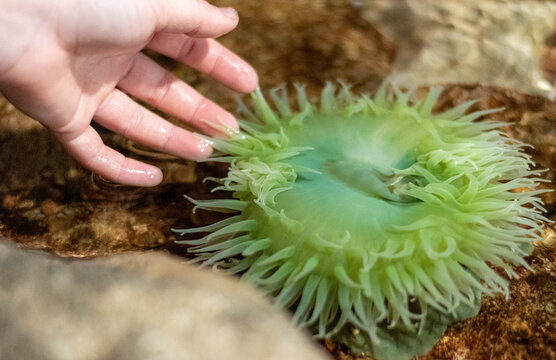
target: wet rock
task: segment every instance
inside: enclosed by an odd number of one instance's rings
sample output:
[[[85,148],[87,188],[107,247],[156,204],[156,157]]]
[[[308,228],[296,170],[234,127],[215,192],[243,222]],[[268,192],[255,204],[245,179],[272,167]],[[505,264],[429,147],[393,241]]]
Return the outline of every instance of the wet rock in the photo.
[[[2,238],[0,245],[0,359],[50,360],[111,359],[242,359],[290,359],[315,360],[328,358],[313,346],[306,335],[292,327],[288,319],[253,290],[229,278],[220,277],[184,264],[180,259],[157,253],[135,254],[91,260],[63,260],[44,253],[24,251],[16,248]]]

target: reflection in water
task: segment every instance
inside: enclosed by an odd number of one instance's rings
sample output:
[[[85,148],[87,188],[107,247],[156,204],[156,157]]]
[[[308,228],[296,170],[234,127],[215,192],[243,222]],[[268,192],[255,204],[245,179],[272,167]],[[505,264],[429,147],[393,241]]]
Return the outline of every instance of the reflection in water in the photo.
[[[88,199],[120,201],[130,201],[139,199],[146,195],[161,191],[162,185],[182,183],[189,184],[197,182],[196,163],[191,161],[185,160],[169,154],[163,153],[146,148],[128,139],[121,138],[118,145],[130,156],[138,160],[152,164],[160,168],[163,173],[163,181],[158,186],[147,188],[143,188],[118,184],[99,175],[94,173],[90,173],[90,189],[86,190]]]
[[[149,159],[156,160],[178,160],[179,158],[173,155],[167,154],[152,150],[125,138],[122,138],[120,144],[123,148],[135,154]]]
[[[122,185],[106,179],[95,173],[90,173],[90,189],[87,189],[87,194],[84,194],[88,200],[103,200],[103,199],[115,201],[125,201],[136,200],[144,196],[146,188],[142,188],[131,186]]]

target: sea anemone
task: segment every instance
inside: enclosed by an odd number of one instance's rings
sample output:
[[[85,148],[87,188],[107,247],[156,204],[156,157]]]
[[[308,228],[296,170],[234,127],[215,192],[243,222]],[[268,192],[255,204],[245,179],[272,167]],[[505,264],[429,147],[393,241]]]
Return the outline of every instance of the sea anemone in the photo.
[[[346,329],[367,339],[371,349],[397,330],[415,329],[417,335],[434,313],[454,318],[462,306],[476,308],[482,294],[508,293],[508,283],[504,276],[515,277],[514,264],[531,268],[523,258],[532,250],[531,242],[539,238],[544,209],[534,189],[542,180],[529,155],[522,151],[526,145],[508,137],[499,130],[501,123],[475,120],[496,110],[479,111],[464,115],[473,102],[467,102],[437,115],[432,110],[442,90],[433,87],[422,100],[413,100],[412,94],[385,83],[372,98],[367,95],[354,96],[345,85],[339,89],[329,84],[323,89],[320,101],[308,100],[303,87],[297,86],[297,106],[293,110],[284,87],[270,91],[272,107],[258,89],[251,95],[254,111],[240,102],[241,130],[230,139],[213,139],[213,146],[217,151],[210,160],[229,163],[227,177],[212,179],[220,184],[212,190],[231,192],[231,197],[208,200],[190,200],[200,209],[231,213],[230,217],[205,227],[176,230],[182,234],[208,233],[201,238],[181,241],[198,261],[241,276],[273,296],[279,304],[292,310],[295,323],[311,329],[318,338],[336,336]]]

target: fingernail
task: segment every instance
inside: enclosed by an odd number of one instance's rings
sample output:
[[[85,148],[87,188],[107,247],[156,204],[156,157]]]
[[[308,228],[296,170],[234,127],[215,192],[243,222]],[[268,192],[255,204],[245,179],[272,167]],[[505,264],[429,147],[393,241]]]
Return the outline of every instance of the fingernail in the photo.
[[[227,7],[229,8],[219,8],[220,12],[226,17],[234,21],[238,19],[238,15],[237,11],[233,8]]]
[[[158,169],[154,170],[150,170],[146,172],[146,176],[149,181],[150,184],[156,185],[160,183],[162,179],[162,172]]]
[[[212,154],[212,141],[209,140],[198,134],[194,133],[193,135],[200,141],[197,144],[198,155],[198,159],[196,160],[200,160],[205,159]]]

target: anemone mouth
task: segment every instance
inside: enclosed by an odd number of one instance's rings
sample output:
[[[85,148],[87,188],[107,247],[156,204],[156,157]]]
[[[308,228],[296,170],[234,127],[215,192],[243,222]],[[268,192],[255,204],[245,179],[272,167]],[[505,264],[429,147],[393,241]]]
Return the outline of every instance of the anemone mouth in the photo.
[[[271,108],[260,90],[252,94],[254,113],[241,103],[241,131],[229,140],[213,139],[213,146],[221,153],[213,155],[212,160],[231,163],[229,172],[215,189],[231,191],[234,199],[193,200],[197,208],[237,213],[231,217],[203,228],[177,230],[182,233],[210,232],[200,239],[183,241],[204,265],[213,265],[232,273],[241,273],[243,278],[274,295],[279,303],[292,309],[296,323],[313,328],[318,337],[332,336],[347,325],[356,328],[373,342],[378,344],[382,330],[421,326],[430,312],[454,314],[460,306],[476,304],[478,293],[508,293],[507,281],[486,263],[503,268],[508,276],[516,276],[510,264],[528,265],[523,259],[533,241],[539,237],[540,224],[544,221],[542,204],[536,196],[543,190],[514,193],[516,188],[534,188],[541,180],[529,156],[521,151],[525,145],[509,139],[498,130],[501,124],[476,119],[495,110],[481,111],[463,115],[472,103],[465,103],[442,114],[433,114],[432,109],[441,91],[434,87],[423,100],[411,101],[411,95],[385,83],[374,97],[352,95],[346,87],[337,91],[331,84],[324,88],[319,105],[308,100],[302,87],[297,88],[299,112],[291,110],[284,87],[270,93],[275,109]]]

